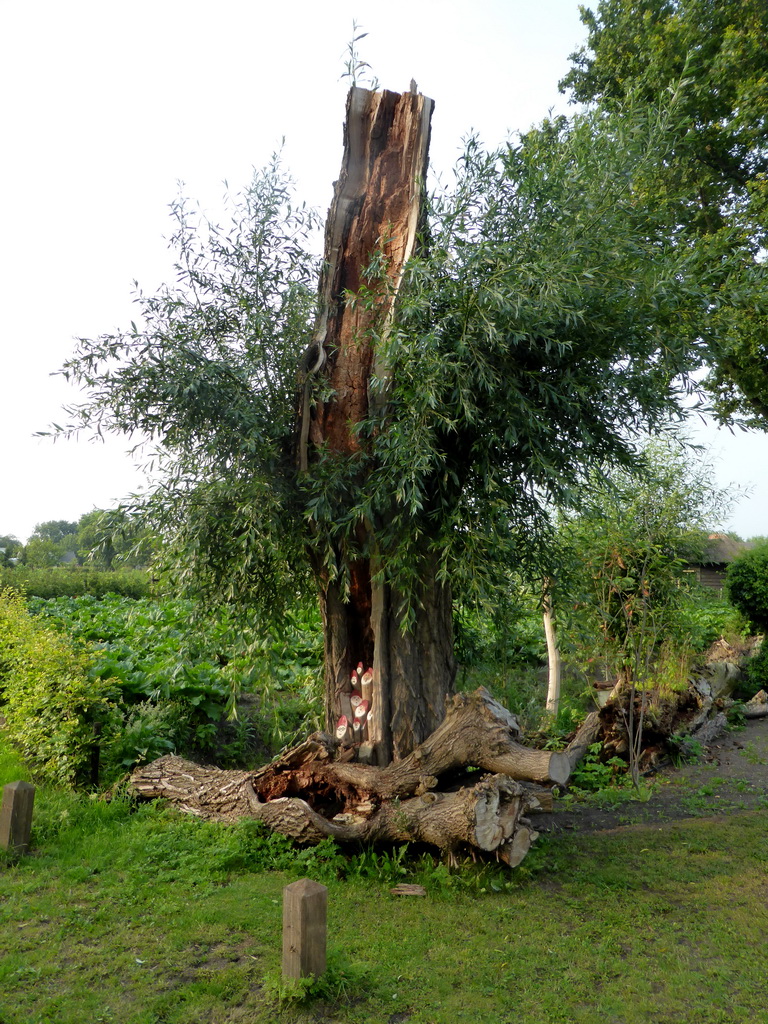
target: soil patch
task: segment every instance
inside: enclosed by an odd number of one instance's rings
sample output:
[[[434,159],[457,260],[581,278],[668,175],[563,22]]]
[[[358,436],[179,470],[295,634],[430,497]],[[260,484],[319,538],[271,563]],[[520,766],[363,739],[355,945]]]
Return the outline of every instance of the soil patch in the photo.
[[[538,832],[551,834],[571,830],[594,832],[641,824],[652,824],[698,817],[732,814],[768,807],[768,718],[748,721],[744,728],[726,732],[709,747],[697,762],[676,766],[669,761],[644,780],[653,791],[646,802],[632,798],[632,790],[626,791],[626,800],[618,793],[617,802],[595,799],[574,801],[566,794],[555,802],[553,813],[536,815],[534,824]]]

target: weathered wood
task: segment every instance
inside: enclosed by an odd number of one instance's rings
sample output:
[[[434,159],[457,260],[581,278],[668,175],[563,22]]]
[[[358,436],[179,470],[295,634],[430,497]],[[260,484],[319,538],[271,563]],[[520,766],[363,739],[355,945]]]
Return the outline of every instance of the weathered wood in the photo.
[[[422,886],[417,884],[401,883],[389,890],[391,894],[396,895],[414,896],[421,897],[426,896],[426,889]]]
[[[286,886],[283,891],[283,925],[282,970],[283,977],[296,979],[312,976],[319,978],[326,970],[327,926],[327,887],[305,878]]]
[[[614,755],[627,758],[630,746],[628,723],[642,721],[642,736],[638,744],[640,769],[652,767],[668,754],[671,736],[688,736],[705,745],[711,744],[725,729],[726,720],[721,707],[728,702],[726,681],[730,686],[736,677],[730,670],[718,677],[707,666],[689,677],[687,688],[663,691],[650,687],[646,690],[621,679],[617,681],[605,706],[588,716],[567,751],[573,768],[592,743],[602,742],[602,758],[609,758]],[[713,679],[718,680],[716,688],[720,696],[713,696]],[[643,699],[646,703],[646,714],[641,717],[640,712]],[[633,715],[630,711],[630,701],[634,701]]]
[[[323,270],[320,283],[320,304],[313,340],[322,361],[320,371],[333,389],[333,395],[317,402],[307,430],[313,447],[326,447],[334,453],[353,454],[361,450],[361,441],[354,426],[367,418],[372,403],[378,400],[369,382],[374,373],[380,386],[388,375],[380,342],[388,331],[406,263],[415,249],[427,163],[433,100],[419,94],[372,91],[354,86],[348,93],[342,164],[326,222]],[[375,259],[376,271],[368,270]],[[371,658],[361,658],[367,666]]]
[[[17,781],[4,786],[0,811],[0,846],[13,854],[23,854],[27,852],[30,840],[35,792],[35,786],[23,781]]]
[[[326,746],[321,753],[319,744],[314,747],[320,770],[315,782],[321,788],[330,786],[342,791],[346,786],[356,793],[375,793],[378,799],[402,798],[420,790],[435,788],[438,778],[447,773],[470,766],[526,781],[565,784],[570,774],[570,765],[566,754],[529,748],[519,743],[520,731],[517,720],[482,687],[471,694],[457,694],[449,701],[445,719],[432,734],[407,757],[383,768],[353,763],[332,763],[332,751]],[[298,749],[297,775],[291,765],[287,774],[284,758],[267,766],[254,774],[254,788],[265,800],[284,795],[300,775],[305,776],[314,768],[305,757],[306,745]],[[315,736],[315,744],[323,743]]]
[[[518,743],[519,729],[515,718],[483,689],[453,697],[446,718],[433,735],[404,760],[383,768],[352,762],[349,748],[340,752],[332,737],[319,733],[255,773],[201,767],[170,754],[133,772],[133,788],[148,798],[164,797],[191,814],[224,821],[246,816],[258,818],[274,830],[310,844],[328,836],[342,842],[420,841],[448,851],[463,846],[494,853],[507,863],[518,863],[534,836],[523,816],[540,802],[513,775],[526,780],[566,782],[569,768],[567,755],[529,749]],[[452,776],[471,765],[494,774],[454,791],[436,792],[440,777]]]
[[[744,703],[742,710],[746,718],[753,719],[764,717],[768,717],[768,695],[764,690],[760,690],[757,694],[748,701]]]
[[[428,791],[408,799],[376,800],[359,794],[355,802],[351,799],[332,817],[321,814],[309,802],[317,796],[317,778],[312,779],[312,789],[305,798],[297,796],[279,797],[264,802],[252,786],[250,773],[203,768],[170,754],[135,774],[132,780],[136,789],[148,798],[162,796],[174,802],[180,809],[202,817],[225,820],[246,816],[261,820],[271,829],[302,843],[314,844],[328,837],[342,843],[423,842],[444,851],[452,851],[464,846],[496,855],[507,863],[516,862],[522,845],[527,849],[534,834],[523,819],[530,805],[522,784],[502,775],[488,776],[473,786],[446,793]],[[211,783],[222,785],[228,795],[220,808],[211,796]],[[200,778],[199,802],[190,793],[190,779]],[[236,812],[231,798],[236,791],[240,797]],[[529,834],[521,840],[515,838],[521,829]]]
[[[528,813],[551,813],[554,809],[554,796],[551,789],[528,784],[524,785],[524,789],[528,806]]]
[[[589,747],[599,739],[602,727],[599,711],[592,711],[585,719],[566,749],[566,753],[571,771],[573,771],[586,753]]]
[[[724,712],[719,712],[709,719],[700,724],[696,730],[690,733],[691,738],[694,739],[706,747],[710,745],[726,731],[728,727],[727,717]]]
[[[427,163],[433,100],[414,92],[371,91],[353,86],[348,96],[341,167],[327,219],[318,317],[307,362],[297,436],[297,459],[300,472],[311,473],[319,458],[346,461],[350,469],[369,443],[359,424],[386,413],[391,373],[386,345],[407,262],[417,247]],[[409,753],[433,731],[444,715],[444,697],[451,692],[455,675],[450,588],[438,577],[438,566],[426,537],[416,570],[420,584],[413,599],[417,619],[411,630],[402,629],[403,597],[383,579],[374,525],[361,520],[356,539],[365,556],[350,556],[349,545],[340,542],[332,560],[345,569],[343,577],[328,572],[327,560],[317,559],[311,542],[308,547],[319,588],[325,643],[325,710],[328,730],[344,714],[351,670],[360,661],[373,667],[371,714],[367,727],[373,762],[382,766]]]

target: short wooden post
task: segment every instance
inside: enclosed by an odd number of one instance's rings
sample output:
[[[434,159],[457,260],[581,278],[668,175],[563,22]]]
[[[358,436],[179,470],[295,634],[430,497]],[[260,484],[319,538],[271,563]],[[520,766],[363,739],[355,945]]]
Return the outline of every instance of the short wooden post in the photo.
[[[102,726],[101,722],[95,722],[93,728],[93,742],[90,754],[90,782],[92,786],[97,787],[99,782],[100,766],[100,745]]]
[[[298,978],[310,976],[320,977],[326,970],[327,915],[327,887],[308,879],[302,879],[285,887],[283,891],[283,932],[282,975],[287,978]]]
[[[7,784],[3,789],[2,804],[0,808],[0,846],[12,853],[21,854],[25,853],[29,846],[35,790],[35,786],[23,781]]]

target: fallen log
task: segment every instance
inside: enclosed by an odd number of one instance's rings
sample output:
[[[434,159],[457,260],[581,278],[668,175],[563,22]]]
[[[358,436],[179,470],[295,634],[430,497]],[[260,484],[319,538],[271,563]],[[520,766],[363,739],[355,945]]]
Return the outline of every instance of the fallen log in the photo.
[[[600,739],[602,732],[602,723],[598,710],[589,713],[568,746],[565,752],[568,758],[571,771],[575,769],[585,755],[589,747]]]
[[[633,686],[624,680],[617,682],[604,706],[588,715],[566,750],[572,771],[593,743],[601,743],[601,759],[607,760],[614,755],[628,760],[630,747],[629,726],[631,720],[635,729],[642,723],[639,763],[641,770],[651,769],[663,760],[669,751],[677,749],[682,736],[709,746],[726,728],[726,718],[721,708],[733,702],[727,696],[728,686],[732,685],[739,675],[734,666],[719,662],[729,670],[719,675],[709,670],[711,666],[690,676],[686,689],[662,691],[651,687]],[[768,706],[763,712],[759,694],[743,707],[746,718],[768,715]],[[713,695],[713,679],[716,683],[717,697]]]
[[[281,797],[264,802],[253,787],[253,773],[202,767],[175,755],[168,755],[133,773],[132,783],[137,792],[148,798],[164,797],[181,810],[208,819],[230,821],[245,817],[263,821],[269,828],[301,843],[314,844],[328,837],[342,843],[421,842],[451,853],[465,846],[494,855],[512,868],[521,862],[537,835],[524,815],[530,808],[527,791],[517,782],[503,775],[487,776],[473,786],[446,793],[429,791],[405,800],[361,801],[329,818],[315,810],[308,801],[299,797]]]
[[[529,749],[518,742],[520,731],[515,718],[482,688],[472,694],[458,694],[450,700],[444,723],[406,758],[384,768],[353,762],[354,750],[319,732],[258,771],[229,771],[197,765],[171,754],[136,770],[130,778],[134,789],[145,798],[165,798],[182,810],[208,819],[230,821],[244,816],[261,820],[269,827],[300,842],[311,843],[330,837],[342,842],[418,841],[452,852],[463,846],[493,854],[512,867],[521,861],[536,835],[524,815],[538,806],[537,797],[512,776],[527,781],[565,783],[571,769],[566,754]],[[470,766],[492,773],[473,784],[437,792],[438,782]]]

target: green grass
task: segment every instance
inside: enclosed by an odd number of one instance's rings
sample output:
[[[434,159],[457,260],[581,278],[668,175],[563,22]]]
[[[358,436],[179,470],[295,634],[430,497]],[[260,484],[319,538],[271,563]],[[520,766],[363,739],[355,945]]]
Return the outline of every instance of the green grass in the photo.
[[[727,820],[698,820],[610,835],[543,840],[515,873],[469,867],[453,874],[430,858],[366,853],[346,858],[329,846],[299,854],[279,837],[266,837],[252,822],[233,827],[211,825],[149,805],[133,808],[126,800],[106,803],[43,787],[37,793],[32,856],[0,864],[0,1023],[5,1024],[79,1024],[102,1021],[136,1024],[221,1024],[228,1022],[337,1022],[347,1024],[508,1024],[745,1024],[765,1020],[768,983],[758,950],[768,929],[768,811],[739,814]],[[329,885],[329,971],[318,998],[298,1003],[279,983],[282,888],[303,874]],[[0,748],[0,783],[24,777],[12,754]],[[397,880],[423,883],[426,898],[394,897],[389,890]]]

